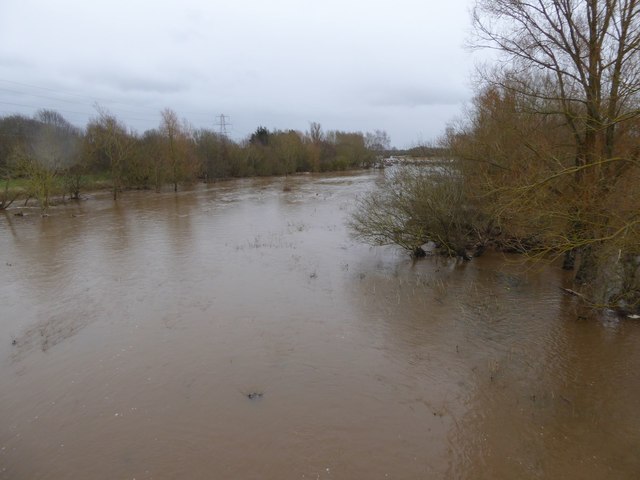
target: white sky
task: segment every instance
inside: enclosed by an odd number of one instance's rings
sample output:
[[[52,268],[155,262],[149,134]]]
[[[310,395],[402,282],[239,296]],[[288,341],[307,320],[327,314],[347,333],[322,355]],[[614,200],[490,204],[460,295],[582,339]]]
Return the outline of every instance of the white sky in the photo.
[[[76,125],[83,126],[95,113],[95,101],[139,132],[158,126],[161,108],[170,107],[196,127],[216,128],[218,114],[230,115],[230,136],[240,140],[261,124],[269,128],[307,130],[310,121],[320,122],[325,130],[371,131],[385,129],[399,149],[435,139],[471,97],[472,55],[462,47],[470,29],[470,0],[262,0],[154,0],[0,0],[0,115],[15,113],[31,115],[39,108],[54,108]]]

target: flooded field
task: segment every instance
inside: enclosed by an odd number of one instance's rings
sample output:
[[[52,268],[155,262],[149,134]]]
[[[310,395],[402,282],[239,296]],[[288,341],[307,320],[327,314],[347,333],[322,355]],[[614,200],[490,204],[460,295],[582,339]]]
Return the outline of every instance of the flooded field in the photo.
[[[43,219],[35,208],[22,217],[0,213],[0,479],[410,479],[433,478],[494,479],[560,478],[565,479],[640,479],[640,321],[578,318],[573,298],[561,295],[562,271],[548,267],[526,268],[515,259],[491,254],[468,263],[429,258],[416,262],[392,248],[372,248],[350,239],[345,222],[358,196],[374,187],[380,173],[230,181],[181,193],[129,192],[116,205],[106,196],[55,208]]]

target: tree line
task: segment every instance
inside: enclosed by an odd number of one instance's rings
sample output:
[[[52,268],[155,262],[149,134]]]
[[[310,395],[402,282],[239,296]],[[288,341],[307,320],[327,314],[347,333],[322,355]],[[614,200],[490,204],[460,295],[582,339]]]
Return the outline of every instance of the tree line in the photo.
[[[374,243],[396,243],[421,256],[425,242],[431,242],[442,253],[467,259],[482,253],[487,246],[523,253],[536,260],[557,259],[564,269],[573,272],[574,286],[571,290],[593,305],[625,311],[640,312],[640,3],[636,0],[477,0],[473,12],[474,35],[470,43],[477,48],[489,48],[498,52],[498,61],[479,70],[476,94],[465,116],[447,129],[441,142],[450,162],[418,171],[392,174],[385,190],[364,200],[352,223],[356,234]]]
[[[0,209],[6,208],[20,197],[35,198],[44,210],[48,207],[54,194],[78,198],[89,177],[102,178],[110,185],[114,201],[124,189],[153,189],[158,191],[168,185],[175,191],[183,184],[237,177],[285,175],[301,172],[321,172],[371,167],[389,146],[389,137],[383,130],[370,133],[335,131],[324,131],[319,123],[311,123],[307,132],[291,130],[270,130],[260,125],[248,138],[238,142],[212,130],[193,128],[170,109],[163,109],[159,126],[139,134],[130,129],[114,115],[98,107],[96,116],[82,129],[72,125],[58,112],[42,109],[32,117],[13,115],[0,117],[0,174],[5,184],[0,196]],[[14,188],[17,181],[23,188]]]

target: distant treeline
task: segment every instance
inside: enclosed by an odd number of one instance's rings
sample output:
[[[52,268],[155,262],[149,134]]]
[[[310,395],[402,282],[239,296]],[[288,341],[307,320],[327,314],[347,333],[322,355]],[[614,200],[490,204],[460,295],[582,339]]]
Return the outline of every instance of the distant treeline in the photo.
[[[421,158],[443,157],[447,155],[448,151],[445,147],[441,147],[429,145],[419,145],[406,150],[402,151],[401,155],[405,155],[410,157]]]
[[[114,200],[123,189],[160,189],[169,184],[176,191],[179,185],[201,180],[206,181],[236,177],[284,175],[300,172],[320,172],[372,167],[389,149],[389,137],[383,130],[370,133],[334,131],[323,131],[319,123],[310,123],[308,132],[273,130],[260,126],[247,138],[238,143],[213,130],[192,128],[186,121],[180,121],[174,111],[167,109],[162,112],[160,126],[140,134],[133,132],[111,113],[102,110],[82,129],[72,125],[58,112],[43,109],[33,117],[18,115],[0,117],[0,173],[6,186],[0,194],[0,209],[5,208],[19,195],[36,198],[43,208],[47,208],[51,194],[62,194],[76,198],[85,187],[87,178],[99,176],[112,188]],[[19,189],[11,188],[17,179],[22,182]]]

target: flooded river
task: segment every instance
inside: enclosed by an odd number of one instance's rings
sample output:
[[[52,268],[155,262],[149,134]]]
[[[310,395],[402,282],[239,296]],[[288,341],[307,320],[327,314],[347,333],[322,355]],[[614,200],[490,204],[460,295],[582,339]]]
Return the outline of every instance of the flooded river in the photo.
[[[351,239],[345,222],[358,196],[373,188],[381,172],[341,175],[238,180],[178,193],[128,192],[115,204],[105,195],[51,209],[49,218],[27,209],[24,217],[0,213],[0,479],[536,479],[623,479],[640,478],[640,322],[607,317],[592,319],[579,318],[573,300],[558,289],[566,280],[558,268],[522,266],[516,259],[492,254],[466,263],[431,258],[415,262],[394,248],[372,248]]]

